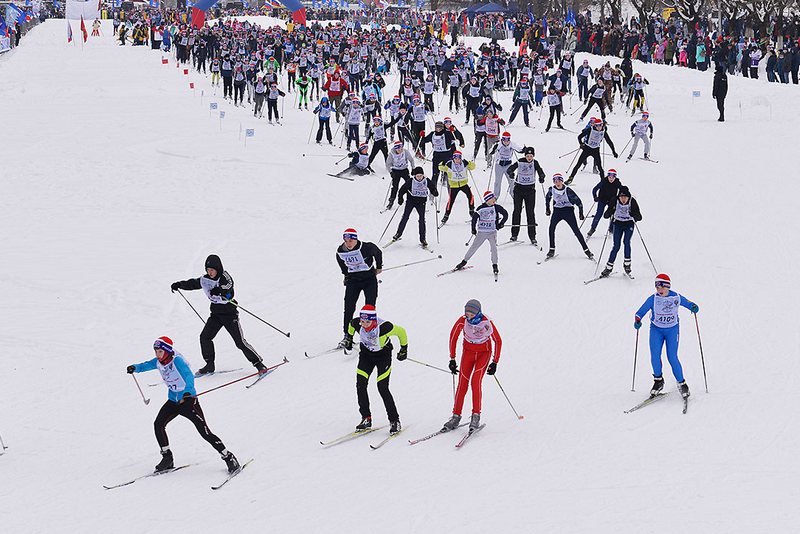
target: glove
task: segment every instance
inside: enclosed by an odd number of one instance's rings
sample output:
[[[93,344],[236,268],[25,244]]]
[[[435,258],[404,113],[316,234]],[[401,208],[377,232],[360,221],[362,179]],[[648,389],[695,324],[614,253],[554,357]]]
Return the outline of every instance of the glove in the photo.
[[[634,328],[637,330],[641,328],[642,324],[641,320],[637,315],[635,318],[634,324]]]
[[[399,196],[397,200],[398,205],[402,205],[404,201],[404,200],[402,196]]]
[[[180,289],[180,283],[178,282],[176,282],[171,284],[170,288],[173,293],[177,290]]]
[[[128,374],[132,374],[135,373],[135,366],[133,365],[129,365],[127,368],[127,372]]]
[[[494,375],[496,372],[497,367],[497,363],[493,361],[489,365],[486,373],[489,375]]]
[[[614,151],[612,151],[612,153],[614,157],[614,158],[618,158],[618,154]]]
[[[476,230],[472,230],[471,234],[473,235],[473,236],[477,234],[477,231]]]
[[[548,207],[546,210],[546,216],[551,216],[551,211]]]
[[[217,286],[213,288],[208,292],[213,296],[219,296],[223,294],[223,291],[221,287]]]
[[[353,340],[352,336],[347,335],[344,344],[344,348],[347,350],[352,350],[353,346]]]
[[[454,358],[451,358],[448,366],[452,374],[458,374],[458,367],[456,362]]]
[[[420,138],[425,136],[425,131],[423,130],[421,130],[419,134],[419,136]]]
[[[652,133],[649,137],[651,140],[653,137]]]
[[[690,306],[690,311],[695,314],[699,312],[699,307],[698,305],[693,303],[691,307]]]
[[[579,218],[581,221],[585,219],[584,215],[581,211],[579,214]]]
[[[464,148],[465,146],[463,143],[459,145],[460,148]]]
[[[635,135],[635,133],[633,132],[631,132],[631,137],[634,137]]]
[[[498,230],[502,229],[504,226],[504,224],[498,224],[497,227]]]
[[[398,361],[402,361],[406,359],[407,357],[407,350],[408,352],[407,345],[406,345],[403,346],[402,345],[398,353],[397,358]]]
[[[183,397],[180,401],[179,404],[185,404],[192,405],[194,402],[194,397],[192,397],[190,393],[186,392]]]

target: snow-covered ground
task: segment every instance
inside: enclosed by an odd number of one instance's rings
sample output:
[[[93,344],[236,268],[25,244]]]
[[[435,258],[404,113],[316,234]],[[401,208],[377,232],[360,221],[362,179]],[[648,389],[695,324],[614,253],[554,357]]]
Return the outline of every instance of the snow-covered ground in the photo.
[[[83,48],[66,44],[64,21],[48,21],[28,34],[22,46],[0,59],[0,101],[3,107],[0,217],[5,304],[0,335],[0,433],[10,449],[0,459],[0,530],[5,533],[70,532],[387,532],[790,532],[797,528],[798,410],[794,389],[798,369],[797,276],[797,88],[730,77],[727,123],[717,123],[709,73],[637,64],[647,78],[658,163],[606,159],[639,201],[644,217],[640,227],[657,267],[672,276],[673,287],[698,303],[711,394],[706,394],[692,316],[684,313],[681,357],[692,394],[688,415],[682,415],[676,395],[631,415],[622,412],[643,398],[651,382],[646,325],[640,342],[636,393],[629,392],[634,344],[633,313],[652,290],[653,271],[637,236],[633,256],[634,281],[618,276],[585,287],[594,270],[564,224],[558,229],[559,258],[537,267],[543,253],[524,245],[500,251],[500,281],[493,283],[487,248],[478,252],[469,271],[442,278],[433,276],[461,260],[469,234],[465,202],[460,198],[438,244],[432,223],[427,238],[444,259],[382,274],[379,315],[407,327],[410,357],[446,367],[448,331],[468,298],[479,298],[505,339],[497,377],[525,420],[518,421],[490,376],[484,382],[484,431],[459,452],[453,434],[411,447],[405,441],[437,430],[452,410],[451,378],[409,361],[394,363],[391,384],[407,432],[378,451],[368,449],[378,434],[324,451],[318,442],[345,433],[356,423],[355,358],[335,354],[307,361],[302,353],[322,351],[339,340],[343,289],[334,253],[344,227],[355,226],[365,240],[377,240],[392,214],[379,214],[389,181],[377,175],[348,182],[326,176],[343,150],[306,143],[315,121],[310,112],[291,109],[293,94],[287,98],[284,126],[271,126],[214,95],[208,78],[163,64],[159,51],[115,45],[109,25]],[[201,364],[198,317],[169,288],[170,282],[200,275],[208,253],[217,253],[235,279],[239,303],[293,334],[287,340],[246,314],[242,321],[246,336],[268,362],[291,361],[253,389],[233,385],[201,398],[209,425],[242,460],[257,460],[219,493],[208,488],[224,478],[224,463],[184,420],[168,427],[177,463],[195,463],[190,469],[112,491],[101,488],[150,471],[159,458],[151,424],[166,394],[156,373],[138,376],[152,402],[145,407],[124,367],[152,357],[152,339],[168,334],[196,368]],[[576,137],[559,131],[540,136],[544,123],[534,114],[530,130],[519,119],[509,128],[518,144],[532,144],[546,173],[565,172]],[[218,368],[246,367],[242,372],[202,379],[200,391],[251,370],[224,332],[216,339]],[[413,215],[405,239],[385,252],[386,267],[429,257],[416,246]],[[619,111],[611,116],[611,137],[621,151],[632,119]],[[579,173],[573,187],[589,208],[596,175]],[[540,243],[547,240],[542,197],[536,201]],[[373,412],[379,424],[386,422],[380,399],[371,383]],[[210,101],[228,113],[223,121],[209,114]],[[206,300],[198,291],[188,297],[205,314]],[[603,244],[599,233],[588,242],[596,255]],[[477,182],[489,179],[479,155]],[[240,129],[256,129],[245,147]],[[510,92],[499,97],[509,111]],[[675,385],[665,361],[668,388]],[[574,116],[563,124],[577,131]]]

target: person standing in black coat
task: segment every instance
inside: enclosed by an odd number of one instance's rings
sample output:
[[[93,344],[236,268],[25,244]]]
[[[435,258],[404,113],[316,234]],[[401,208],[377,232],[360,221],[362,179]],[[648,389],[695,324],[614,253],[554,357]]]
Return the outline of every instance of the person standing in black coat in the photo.
[[[724,102],[728,89],[728,79],[725,69],[719,66],[716,71],[714,77],[712,93],[712,97],[717,100],[717,107],[720,113],[718,120],[720,122],[724,122]]]

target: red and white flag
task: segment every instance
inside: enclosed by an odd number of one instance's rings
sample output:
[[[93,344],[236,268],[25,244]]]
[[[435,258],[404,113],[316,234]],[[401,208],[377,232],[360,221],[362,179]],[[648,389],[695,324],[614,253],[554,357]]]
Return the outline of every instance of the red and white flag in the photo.
[[[84,44],[86,42],[88,38],[88,34],[83,17],[82,15],[80,20],[81,22],[80,26],[83,36],[83,40]]]
[[[68,29],[67,33],[68,43],[71,43],[73,40],[73,33],[71,29],[71,26],[68,19],[67,22]]]

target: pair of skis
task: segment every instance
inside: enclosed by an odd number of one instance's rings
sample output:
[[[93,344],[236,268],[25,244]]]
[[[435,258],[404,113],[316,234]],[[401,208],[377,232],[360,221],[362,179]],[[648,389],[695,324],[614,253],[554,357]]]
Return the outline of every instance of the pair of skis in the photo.
[[[319,441],[323,448],[328,448],[334,446],[359,438],[377,431],[387,428],[387,425],[361,430],[356,430],[329,441]],[[376,450],[401,433],[403,429],[398,432],[390,435],[378,443],[369,447],[373,450]]]
[[[304,353],[306,358],[311,359],[341,351],[343,351],[345,355],[349,355],[351,351],[344,348],[340,346],[320,352],[312,354],[310,354],[307,352]]]
[[[664,393],[652,394],[646,399],[633,407],[629,409],[624,411],[624,413],[628,414],[650,405],[668,396],[670,392]],[[688,397],[682,397],[683,404],[682,411],[683,414],[686,414],[688,409]]]
[[[605,275],[605,276],[601,274],[589,280],[584,281],[584,284],[587,285],[594,282],[604,278],[608,278],[612,275]],[[624,271],[624,275],[628,278],[632,280],[636,278],[632,275]]]
[[[462,448],[468,440],[486,426],[485,423],[474,429],[470,429],[455,446],[458,449]],[[435,437],[450,432],[443,428],[443,429],[418,439],[408,441],[411,446],[421,442],[429,440]],[[462,423],[456,428],[460,428],[469,425],[469,423]]]
[[[131,485],[140,480],[153,477],[160,476],[182,470],[189,467],[194,464],[186,464],[162,471],[157,471],[136,477],[128,481],[113,485],[103,485],[103,489],[110,490]],[[211,487],[212,490],[217,490],[221,488],[226,484],[234,477],[243,471],[254,459],[251,458],[243,464],[237,470],[232,473],[229,473],[223,481],[219,484]]]

